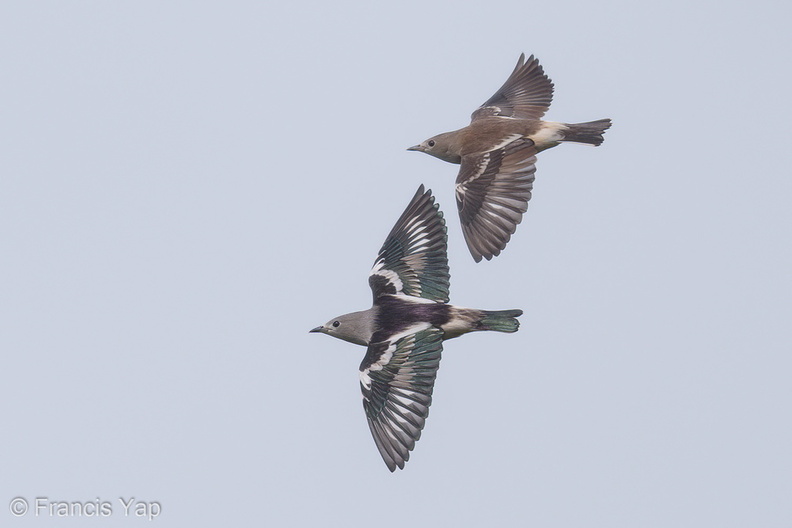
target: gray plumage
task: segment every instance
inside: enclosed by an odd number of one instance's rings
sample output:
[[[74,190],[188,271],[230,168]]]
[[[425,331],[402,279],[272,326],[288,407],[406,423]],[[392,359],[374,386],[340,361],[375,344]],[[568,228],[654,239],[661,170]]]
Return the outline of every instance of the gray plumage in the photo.
[[[367,310],[341,315],[312,330],[367,347],[367,352],[360,366],[360,380],[366,417],[377,448],[390,471],[403,467],[421,434],[427,417],[442,350],[442,341],[473,331],[493,330],[503,332],[518,331],[521,310],[488,311],[458,307],[448,304],[450,277],[447,259],[447,239],[445,221],[430,191],[425,192],[422,184],[386,239],[370,273],[369,282],[373,295],[373,306]]]
[[[471,116],[471,123],[467,127],[451,132],[442,133],[408,149],[426,153],[445,161],[461,165],[456,182],[456,197],[463,233],[469,249],[476,263],[484,257],[488,260],[500,254],[507,244],[527,209],[535,177],[536,153],[564,142],[574,142],[598,145],[603,142],[603,134],[611,125],[610,119],[574,124],[552,122],[540,120],[552,102],[553,85],[533,55],[527,60],[522,53],[514,70],[502,87]]]

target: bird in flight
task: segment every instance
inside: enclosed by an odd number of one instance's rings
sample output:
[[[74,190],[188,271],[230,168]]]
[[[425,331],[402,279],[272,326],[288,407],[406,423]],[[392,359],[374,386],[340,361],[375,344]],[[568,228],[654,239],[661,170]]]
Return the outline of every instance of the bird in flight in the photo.
[[[575,142],[598,146],[603,142],[603,134],[611,125],[611,120],[607,119],[575,124],[545,121],[541,119],[552,103],[553,83],[544,72],[537,59],[521,55],[514,70],[501,88],[472,114],[470,124],[465,128],[437,135],[407,149],[423,152],[451,163],[460,164],[455,193],[464,237],[474,260],[478,263],[483,258],[490,260],[504,249],[527,209],[535,177],[536,153],[564,142]]]
[[[393,228],[379,252],[369,276],[369,282],[373,295],[373,306],[367,310],[341,315],[310,331],[322,333],[368,348],[359,371],[365,414],[377,448],[389,470],[402,469],[421,434],[428,414],[444,341],[472,331],[491,330],[510,333],[518,331],[521,310],[488,311],[459,307],[449,304],[450,277],[447,257],[447,236],[444,218],[430,191],[421,186]]]

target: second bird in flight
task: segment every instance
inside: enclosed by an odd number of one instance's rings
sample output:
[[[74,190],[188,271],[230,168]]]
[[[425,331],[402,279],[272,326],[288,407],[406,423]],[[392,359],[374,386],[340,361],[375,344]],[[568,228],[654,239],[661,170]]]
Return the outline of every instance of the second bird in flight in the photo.
[[[462,129],[437,135],[407,149],[426,153],[448,162],[461,165],[456,182],[456,197],[463,233],[469,249],[476,263],[483,258],[490,260],[504,249],[526,210],[533,186],[537,153],[563,142],[575,142],[596,145],[603,143],[603,134],[611,125],[610,119],[574,124],[568,124],[540,120],[552,102],[553,85],[533,55],[526,61],[522,53],[514,70],[502,87],[486,102],[471,115],[471,124]]]

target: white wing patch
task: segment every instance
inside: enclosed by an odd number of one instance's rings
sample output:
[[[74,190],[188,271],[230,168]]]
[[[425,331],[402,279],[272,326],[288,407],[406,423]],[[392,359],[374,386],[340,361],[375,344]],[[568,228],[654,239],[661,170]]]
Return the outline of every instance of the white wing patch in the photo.
[[[383,260],[377,262],[372,270],[371,275],[378,275],[386,278],[389,282],[393,284],[397,292],[402,293],[404,285],[401,279],[397,273],[391,270],[383,268],[385,264]]]
[[[465,181],[456,184],[456,192],[458,196],[463,196],[465,192],[465,187],[472,182],[484,174],[490,162],[490,153],[496,151],[505,147],[511,143],[523,137],[521,134],[511,134],[502,141],[494,146],[491,150],[481,155],[478,161],[475,172],[472,176]]]
[[[427,224],[422,217],[415,217],[405,224],[403,230],[406,236],[407,242],[406,253],[402,260],[410,264],[413,269],[418,270],[423,269],[424,252],[433,244],[433,240],[430,235]],[[404,290],[405,285],[398,273],[385,268],[385,259],[382,258],[375,263],[370,275],[378,275],[384,277],[393,285],[399,295],[405,295]],[[418,295],[422,293],[419,280],[410,280],[411,293]]]
[[[417,297],[413,296],[405,295],[402,300],[418,304],[436,304],[439,302],[434,300],[421,297]]]
[[[378,371],[383,369],[391,360],[396,349],[398,342],[403,338],[412,337],[414,340],[414,335],[419,332],[430,328],[431,324],[427,322],[424,322],[413,325],[402,332],[391,337],[389,342],[389,346],[377,361],[367,368],[359,372],[360,380],[363,385],[366,389],[370,389],[371,385],[371,379],[369,375],[370,371]]]
[[[497,144],[489,150],[491,151],[489,152],[498,150],[506,146],[514,141],[523,137],[521,134],[511,134],[505,138],[502,142]]]
[[[466,181],[455,184],[455,190],[458,198],[465,195],[466,190],[465,188],[470,182],[474,181],[484,173],[489,164],[490,158],[490,153],[484,153],[479,157],[475,173],[469,178]]]

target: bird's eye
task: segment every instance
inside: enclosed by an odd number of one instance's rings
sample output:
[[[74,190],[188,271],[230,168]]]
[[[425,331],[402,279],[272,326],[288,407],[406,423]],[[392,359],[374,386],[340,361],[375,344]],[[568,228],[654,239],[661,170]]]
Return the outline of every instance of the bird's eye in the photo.
[[[340,324],[340,322],[338,321],[334,321],[332,324],[333,327],[337,328]]]
[[[427,144],[428,144],[429,147],[434,147],[435,145],[435,141],[433,140],[429,140]]]

